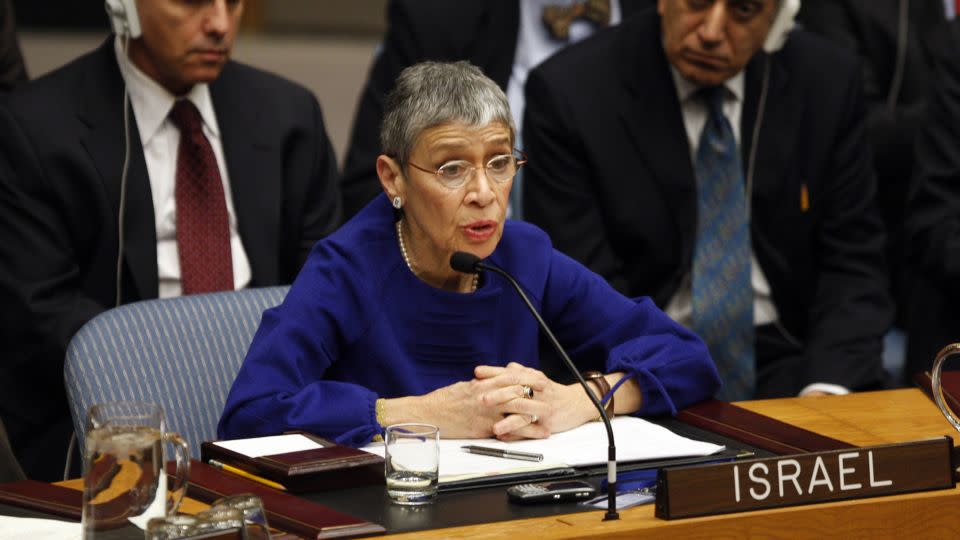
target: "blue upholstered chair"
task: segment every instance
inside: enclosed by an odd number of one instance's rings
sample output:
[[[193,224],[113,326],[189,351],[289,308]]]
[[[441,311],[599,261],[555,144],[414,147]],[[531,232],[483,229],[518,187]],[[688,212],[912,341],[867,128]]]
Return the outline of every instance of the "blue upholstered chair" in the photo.
[[[84,325],[69,343],[65,364],[66,386],[78,441],[84,441],[85,415],[90,406],[99,402],[128,400],[155,402],[164,410],[167,430],[177,432],[189,443],[192,457],[199,460],[199,443],[216,437],[216,426],[229,390],[245,356],[265,309],[281,303],[289,287],[271,287],[139,302],[112,309],[99,315]]]

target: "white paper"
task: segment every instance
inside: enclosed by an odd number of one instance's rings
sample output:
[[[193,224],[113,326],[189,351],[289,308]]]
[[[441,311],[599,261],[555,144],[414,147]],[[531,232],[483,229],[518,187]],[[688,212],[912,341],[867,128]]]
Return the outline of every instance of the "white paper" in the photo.
[[[221,441],[213,442],[218,446],[241,454],[251,458],[322,448],[321,444],[301,434],[283,435]]]
[[[443,483],[468,478],[567,467],[598,465],[607,463],[608,445],[605,427],[601,422],[590,422],[572,430],[555,434],[547,439],[531,439],[512,442],[502,442],[495,439],[440,439],[439,482]],[[722,451],[725,447],[680,436],[665,428],[640,418],[621,416],[612,420],[618,462],[702,456],[710,455]],[[545,459],[541,462],[529,462],[467,453],[460,448],[466,445],[476,445],[542,454]],[[374,443],[361,449],[384,457],[383,443]]]
[[[27,538],[34,540],[80,540],[82,532],[80,523],[46,519],[18,517],[0,516],[0,540],[21,540]]]

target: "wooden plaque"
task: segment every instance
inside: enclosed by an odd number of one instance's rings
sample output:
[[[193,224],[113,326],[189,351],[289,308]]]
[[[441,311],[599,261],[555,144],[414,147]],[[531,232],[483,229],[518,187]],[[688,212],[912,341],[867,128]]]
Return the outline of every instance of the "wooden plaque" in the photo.
[[[673,519],[878,496],[955,487],[952,438],[948,437],[899,444],[855,448],[714,464],[667,468],[659,471],[654,515],[663,519]]]

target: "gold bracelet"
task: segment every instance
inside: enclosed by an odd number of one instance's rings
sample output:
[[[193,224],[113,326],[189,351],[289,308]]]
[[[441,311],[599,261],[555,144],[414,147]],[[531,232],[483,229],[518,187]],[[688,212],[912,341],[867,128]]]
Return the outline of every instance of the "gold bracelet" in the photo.
[[[384,412],[385,404],[385,398],[380,398],[375,401],[375,414],[376,422],[382,427],[386,427],[384,418],[385,410]]]
[[[589,382],[593,382],[597,383],[600,394],[597,398],[600,402],[606,394],[609,393],[611,387],[604,374],[598,371],[589,371],[582,374],[585,380]],[[614,416],[614,396],[611,395],[605,407],[608,418],[612,420]],[[598,416],[596,421],[602,421],[602,416]]]

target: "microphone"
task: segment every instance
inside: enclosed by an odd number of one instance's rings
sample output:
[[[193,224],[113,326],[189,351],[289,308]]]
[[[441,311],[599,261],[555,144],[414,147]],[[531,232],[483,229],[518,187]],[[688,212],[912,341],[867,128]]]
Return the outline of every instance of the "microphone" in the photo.
[[[612,427],[609,419],[603,406],[587,385],[583,377],[570,359],[568,355],[515,279],[504,270],[496,266],[485,263],[478,257],[472,254],[464,252],[456,252],[451,256],[450,263],[451,268],[462,273],[475,274],[485,270],[499,274],[511,284],[536,320],[544,333],[561,358],[566,367],[576,378],[599,413],[606,429],[608,441],[607,504],[607,510],[603,521],[620,519],[616,507],[616,452]]]

